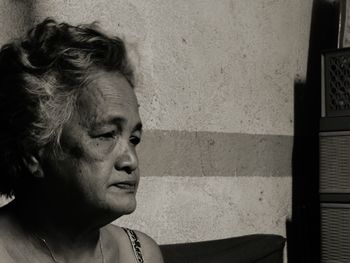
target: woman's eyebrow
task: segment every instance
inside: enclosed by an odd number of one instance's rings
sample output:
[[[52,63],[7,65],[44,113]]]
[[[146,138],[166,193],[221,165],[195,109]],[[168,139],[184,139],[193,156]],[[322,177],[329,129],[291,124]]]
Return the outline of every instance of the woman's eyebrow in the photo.
[[[92,125],[94,129],[102,127],[106,125],[117,125],[118,127],[119,128],[125,124],[127,122],[125,118],[117,116],[118,117],[112,117],[108,118],[108,117],[103,119],[96,122]]]
[[[139,131],[142,133],[142,126],[143,126],[141,122],[140,122],[136,124],[132,132]]]
[[[116,125],[118,128],[119,129],[127,123],[127,121],[125,118],[121,117],[113,117],[109,118],[103,119],[93,124],[93,128],[96,129],[102,127],[106,125]],[[132,132],[138,131],[142,132],[142,128],[143,126],[141,122],[138,122],[133,129]]]

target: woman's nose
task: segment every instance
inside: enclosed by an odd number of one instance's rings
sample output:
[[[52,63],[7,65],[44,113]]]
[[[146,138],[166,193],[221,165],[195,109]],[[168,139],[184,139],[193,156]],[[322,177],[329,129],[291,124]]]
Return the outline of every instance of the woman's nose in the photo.
[[[126,146],[124,150],[119,154],[118,155],[115,164],[115,169],[119,171],[124,171],[130,174],[132,172],[136,169],[138,168],[138,158],[135,149],[130,147],[131,146]]]

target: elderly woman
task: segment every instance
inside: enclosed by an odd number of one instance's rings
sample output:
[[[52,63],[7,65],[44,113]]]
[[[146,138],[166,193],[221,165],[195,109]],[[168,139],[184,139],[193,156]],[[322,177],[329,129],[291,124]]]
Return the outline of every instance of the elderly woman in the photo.
[[[15,199],[0,209],[0,262],[35,262],[86,263],[147,262],[154,263],[163,262],[159,248],[153,240],[143,233],[110,225],[112,221],[135,210],[136,203],[135,196],[139,180],[138,162],[136,147],[141,140],[142,126],[138,111],[138,104],[133,88],[133,74],[127,59],[124,43],[117,37],[110,38],[98,30],[95,25],[74,26],[64,23],[59,24],[51,19],[47,19],[31,30],[25,38],[3,46],[0,52],[0,120],[3,127],[0,131],[1,159],[0,194]]]

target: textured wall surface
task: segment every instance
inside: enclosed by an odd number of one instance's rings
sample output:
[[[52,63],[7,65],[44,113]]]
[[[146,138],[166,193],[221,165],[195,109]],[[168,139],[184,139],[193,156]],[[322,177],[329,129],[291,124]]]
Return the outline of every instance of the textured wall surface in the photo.
[[[134,214],[119,219],[116,223],[130,226],[145,231],[161,243],[168,243],[220,238],[251,233],[276,233],[285,235],[285,220],[291,212],[291,158],[293,134],[293,92],[295,80],[305,78],[312,4],[312,0],[219,0],[119,0],[95,0],[15,1],[5,0],[0,3],[0,20],[3,26],[0,37],[2,43],[10,37],[18,35],[32,21],[38,21],[47,16],[72,23],[85,23],[97,20],[109,33],[123,35],[127,39],[131,55],[137,68],[138,78],[137,93],[141,106],[141,113],[146,129],[144,143],[140,147],[141,170],[143,175],[138,196],[139,206]]]

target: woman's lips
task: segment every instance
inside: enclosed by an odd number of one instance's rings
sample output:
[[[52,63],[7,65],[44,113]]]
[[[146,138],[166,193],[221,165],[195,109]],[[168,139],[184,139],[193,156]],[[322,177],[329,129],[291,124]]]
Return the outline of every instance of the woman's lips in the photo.
[[[119,189],[126,190],[126,191],[130,191],[134,192],[136,189],[136,182],[120,182],[112,185],[116,187]]]

